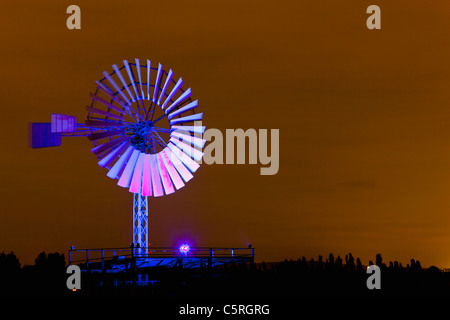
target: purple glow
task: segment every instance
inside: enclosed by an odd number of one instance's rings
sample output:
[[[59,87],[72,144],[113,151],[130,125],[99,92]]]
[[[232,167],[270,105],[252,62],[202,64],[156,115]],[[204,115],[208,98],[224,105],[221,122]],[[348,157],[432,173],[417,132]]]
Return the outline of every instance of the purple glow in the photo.
[[[182,244],[179,248],[180,253],[185,254],[187,254],[190,250],[190,246],[187,244]]]

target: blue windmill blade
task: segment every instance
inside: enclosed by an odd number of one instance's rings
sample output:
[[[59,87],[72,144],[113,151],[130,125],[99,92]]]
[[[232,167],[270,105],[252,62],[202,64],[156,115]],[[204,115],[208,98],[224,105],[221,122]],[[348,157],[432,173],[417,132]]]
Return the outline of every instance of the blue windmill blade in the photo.
[[[117,120],[123,120],[123,114],[119,115],[114,114],[110,112],[106,111],[96,108],[89,106],[87,106],[86,109],[89,113],[89,116],[91,113],[99,116],[103,116],[107,118],[111,118]]]
[[[142,84],[141,69],[139,59],[135,59],[135,64],[138,75],[139,82],[140,88],[140,99],[144,99],[143,82]]]
[[[161,107],[163,110],[166,106],[171,100],[181,87],[183,85],[183,81],[181,77],[179,79],[172,90],[167,97]],[[188,93],[190,96],[190,90],[191,89],[186,90],[189,91]],[[177,101],[179,100],[181,99],[177,99]],[[168,112],[167,110],[166,113]]]
[[[185,126],[173,125],[172,128],[181,132],[184,131],[188,131],[193,133],[202,134],[205,132],[206,127],[204,126]]]
[[[161,64],[159,64],[157,72],[157,74],[155,82],[154,91],[153,96],[151,100],[154,102],[156,102],[158,97],[159,85],[159,83],[161,79],[163,69]]]
[[[124,59],[124,65],[127,72],[128,76],[130,80],[130,82],[133,88],[135,93],[135,97],[134,100],[138,100],[139,98],[139,94],[135,83],[136,81],[134,78],[134,76],[131,67],[126,59],[125,61]]]
[[[116,83],[110,76],[107,72],[103,72],[104,77],[108,80],[108,81],[120,95],[126,103],[126,107],[127,106],[131,105],[131,102],[129,100],[120,88]]]
[[[150,96],[151,78],[151,61],[147,59],[147,69],[146,67],[147,75],[147,85],[146,83],[147,91],[147,100],[151,100]]]
[[[168,74],[167,75],[164,86],[163,87],[160,94],[159,98],[157,102],[158,105],[161,105],[161,99],[164,95],[167,88],[169,84],[172,79],[173,73],[174,72],[170,69]]]
[[[133,148],[133,151],[130,158],[129,158],[117,184],[122,187],[129,187],[130,185],[133,174],[136,164],[138,158],[140,154],[140,151]]]
[[[191,89],[189,88],[179,96],[165,111],[165,113],[168,113],[179,105],[185,100],[189,98],[191,95]],[[169,99],[167,99],[164,104],[163,107],[164,108]]]
[[[198,100],[194,100],[196,101],[191,102],[185,106],[182,106],[184,107],[177,109],[179,110],[174,111],[167,115],[169,120],[176,116],[180,115],[180,114],[193,109],[197,107],[198,105]],[[166,112],[167,114],[167,109]]]
[[[198,121],[202,120],[202,117],[203,113],[200,113],[192,115],[183,117],[170,120],[170,123],[171,125],[176,124],[190,122],[194,121]]]
[[[130,144],[130,142],[128,141],[124,141],[115,148],[101,159],[101,160],[98,161],[99,166],[104,167],[106,167],[118,157]]]

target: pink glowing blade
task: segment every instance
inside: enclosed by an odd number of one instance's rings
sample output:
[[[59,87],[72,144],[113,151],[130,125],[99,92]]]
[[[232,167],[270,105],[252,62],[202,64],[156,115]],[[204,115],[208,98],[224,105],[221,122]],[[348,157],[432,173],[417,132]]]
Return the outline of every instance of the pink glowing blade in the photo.
[[[183,178],[184,182],[188,182],[189,180],[193,178],[193,176],[189,171],[184,165],[172,151],[170,148],[166,147],[164,150],[167,154],[169,158],[169,160],[173,165],[181,176]]]
[[[151,172],[152,182],[153,192],[155,197],[162,196],[164,195],[163,188],[162,189],[161,179],[158,168],[157,163],[156,157],[155,153],[150,155],[151,167]]]
[[[159,154],[162,161],[171,179],[177,190],[181,188],[185,185],[182,179],[178,173],[174,166],[170,160],[168,155],[166,154],[166,150],[162,150]]]
[[[143,175],[142,180],[142,195],[145,196],[152,196],[152,184],[151,167],[151,163],[150,154],[145,154],[144,159]]]
[[[141,191],[141,186],[143,169],[143,165],[145,153],[140,153],[138,159],[135,166],[132,179],[130,185],[129,191],[133,193],[140,193]]]
[[[173,152],[183,163],[191,172],[195,172],[199,167],[199,164],[192,159],[187,155],[171,142],[169,142],[168,146]]]

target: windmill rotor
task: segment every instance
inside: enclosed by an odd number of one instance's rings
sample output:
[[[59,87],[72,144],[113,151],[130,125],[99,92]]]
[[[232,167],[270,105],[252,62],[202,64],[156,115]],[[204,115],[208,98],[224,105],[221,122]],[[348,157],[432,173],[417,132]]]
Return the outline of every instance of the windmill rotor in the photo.
[[[91,151],[97,156],[99,165],[108,169],[107,177],[118,179],[118,185],[128,189],[133,193],[140,193],[144,196],[152,196],[156,197],[170,194],[183,187],[193,176],[198,167],[203,155],[202,149],[206,141],[194,135],[205,131],[203,126],[195,126],[195,121],[201,121],[203,114],[196,112],[198,101],[191,100],[191,89],[184,90],[182,77],[175,81],[173,70],[165,71],[160,63],[157,68],[152,68],[149,60],[142,66],[137,58],[134,62],[123,61],[123,66],[114,65],[111,73],[103,72],[104,78],[96,82],[97,86],[95,93],[91,94],[92,102],[88,109],[86,124],[92,130],[88,137],[95,144]],[[144,82],[143,75],[147,76]],[[152,84],[151,79],[155,79]]]

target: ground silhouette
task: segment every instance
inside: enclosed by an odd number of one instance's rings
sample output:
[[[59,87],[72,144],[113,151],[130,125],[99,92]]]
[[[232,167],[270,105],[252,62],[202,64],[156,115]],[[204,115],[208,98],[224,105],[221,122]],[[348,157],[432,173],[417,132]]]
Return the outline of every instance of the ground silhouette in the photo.
[[[349,253],[342,259],[339,255],[335,257],[331,252],[326,260],[320,255],[315,259],[302,257],[297,260],[287,260],[276,263],[269,262],[225,265],[213,268],[207,267],[195,269],[171,268],[153,268],[149,270],[149,280],[155,280],[154,285],[142,287],[133,285],[136,275],[132,272],[122,274],[118,276],[105,273],[82,273],[82,289],[74,293],[67,289],[66,281],[69,276],[66,272],[67,265],[63,254],[41,252],[35,260],[35,264],[22,266],[13,252],[7,253],[2,252],[0,256],[0,296],[6,298],[56,298],[60,299],[109,298],[133,298],[181,300],[186,299],[238,299],[271,300],[306,299],[403,299],[417,298],[434,299],[450,299],[450,272],[445,272],[434,266],[423,269],[420,262],[413,259],[405,266],[395,260],[384,264],[381,254],[376,254],[375,263],[369,261],[368,265],[375,264],[381,268],[381,290],[369,290],[366,285],[367,277],[367,265],[363,265],[360,259]],[[129,285],[123,285],[127,279]]]

